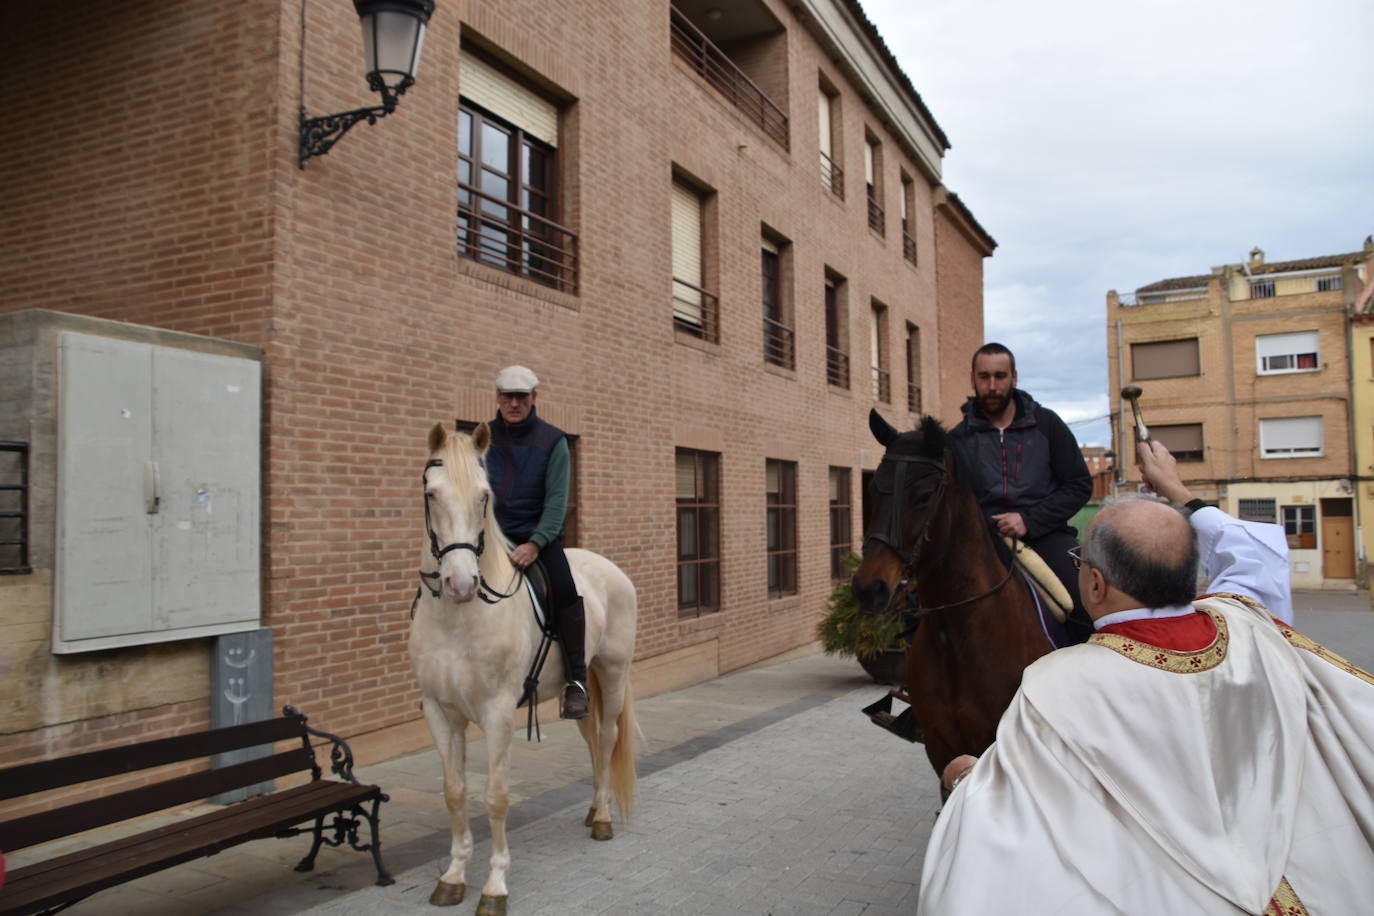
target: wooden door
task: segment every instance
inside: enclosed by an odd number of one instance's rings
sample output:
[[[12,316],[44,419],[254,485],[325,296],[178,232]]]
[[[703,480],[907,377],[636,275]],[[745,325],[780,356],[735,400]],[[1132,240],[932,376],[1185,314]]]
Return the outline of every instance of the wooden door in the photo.
[[[1329,579],[1353,579],[1355,575],[1354,552],[1354,529],[1350,499],[1321,499],[1321,538],[1323,565],[1323,577]]]

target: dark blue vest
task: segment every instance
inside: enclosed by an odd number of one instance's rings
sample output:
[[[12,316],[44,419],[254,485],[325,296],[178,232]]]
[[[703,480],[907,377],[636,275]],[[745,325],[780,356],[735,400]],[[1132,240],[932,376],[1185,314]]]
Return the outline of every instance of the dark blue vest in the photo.
[[[532,406],[530,416],[519,424],[508,424],[499,415],[489,424],[492,440],[486,458],[488,477],[495,499],[495,514],[503,533],[517,545],[528,540],[537,527],[544,508],[546,472],[552,451],[565,435],[563,431],[539,418]]]

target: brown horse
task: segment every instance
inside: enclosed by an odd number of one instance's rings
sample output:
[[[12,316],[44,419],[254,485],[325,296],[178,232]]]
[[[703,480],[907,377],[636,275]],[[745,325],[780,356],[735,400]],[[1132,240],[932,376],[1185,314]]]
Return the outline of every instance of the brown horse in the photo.
[[[886,451],[871,484],[873,519],[852,584],[861,609],[871,614],[899,606],[915,613],[919,621],[907,655],[907,690],[914,713],[923,730],[927,755],[937,774],[959,753],[980,754],[993,742],[998,722],[1020,684],[1023,668],[1051,649],[1025,581],[1003,559],[982,514],[971,482],[971,465],[936,419],[924,416],[917,430],[900,433],[874,411],[870,415],[870,429]]]

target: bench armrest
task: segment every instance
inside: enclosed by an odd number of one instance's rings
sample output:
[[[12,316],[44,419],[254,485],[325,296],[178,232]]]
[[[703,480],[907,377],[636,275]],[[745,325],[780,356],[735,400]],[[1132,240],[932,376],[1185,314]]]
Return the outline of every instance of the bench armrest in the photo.
[[[356,786],[359,782],[352,772],[353,756],[347,742],[339,736],[316,729],[307,724],[307,717],[294,707],[288,705],[283,707],[283,715],[299,717],[306,732],[311,735],[329,740],[331,744],[330,752],[331,772],[336,776]],[[316,778],[320,778],[317,770]]]

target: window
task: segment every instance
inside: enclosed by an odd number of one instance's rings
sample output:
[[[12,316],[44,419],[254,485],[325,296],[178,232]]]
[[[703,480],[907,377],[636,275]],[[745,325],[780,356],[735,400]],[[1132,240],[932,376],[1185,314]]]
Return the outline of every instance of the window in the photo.
[[[917,415],[922,413],[920,330],[915,324],[907,323],[906,343],[905,347],[907,382],[907,405],[910,413]]]
[[[891,381],[888,367],[887,338],[887,307],[875,300],[871,307],[870,340],[870,350],[872,385],[872,395],[874,400],[884,403],[891,403]]]
[[[1314,330],[1291,333],[1259,335],[1255,338],[1257,365],[1257,373],[1261,375],[1316,371],[1320,368],[1319,351],[1319,332]]]
[[[881,204],[882,196],[881,175],[881,144],[871,136],[866,136],[864,156],[866,186],[867,190],[868,220],[869,227],[880,234],[884,234],[884,211]]]
[[[1323,455],[1323,422],[1321,416],[1306,416],[1304,417],[1270,418],[1260,420],[1260,438],[1261,458],[1319,457]]]
[[[702,235],[703,199],[701,193],[676,178],[672,184],[671,217],[672,230],[673,310],[674,325],[678,330],[712,342],[717,341],[717,296],[703,288],[704,274]]]
[[[1265,298],[1274,297],[1276,294],[1275,282],[1272,280],[1260,281],[1252,280],[1250,283],[1250,298]]]
[[[1195,376],[1200,375],[1198,338],[1188,338],[1175,340],[1131,344],[1132,377],[1137,380]]]
[[[784,246],[766,236],[762,239],[761,262],[763,321],[763,352],[765,360],[769,363],[791,369],[795,367],[794,331],[791,325],[789,304],[786,293],[790,288],[790,283],[785,283],[784,272]]]
[[[915,211],[914,181],[903,171],[900,176],[902,186],[901,190],[900,205],[903,251],[904,258],[912,264],[917,264],[917,249],[915,235],[914,215]]]
[[[1289,548],[1298,549],[1315,549],[1316,544],[1315,521],[1316,513],[1314,505],[1284,505],[1282,509],[1282,520]]]
[[[838,94],[828,89],[827,85],[821,84],[818,94],[818,134],[821,182],[822,186],[842,200],[844,199],[843,171],[838,164],[839,159],[834,126],[840,120],[838,116],[839,100]]]
[[[1242,520],[1274,524],[1276,520],[1276,503],[1275,499],[1251,498],[1240,498],[1238,502],[1238,515]]]
[[[843,563],[844,556],[852,550],[852,497],[850,469],[831,466],[829,470],[830,571],[832,581],[840,581],[848,578],[849,574]]]
[[[720,537],[719,454],[678,448],[675,457],[677,532],[678,607],[680,616],[693,617],[718,610],[720,597]]]
[[[1320,292],[1331,291],[1338,291],[1343,288],[1342,277],[1339,276],[1317,278],[1316,283],[1316,290]]]
[[[766,485],[767,497],[766,516],[767,538],[768,591],[770,597],[778,597],[797,593],[797,576],[796,463],[767,459],[766,464]]]
[[[28,443],[0,441],[0,574],[26,574],[31,572],[29,561],[28,451]]]
[[[464,51],[461,60],[461,91],[458,119],[458,182],[457,245],[460,255],[563,291],[577,291],[576,235],[558,224],[557,170],[558,108],[476,55]]]
[[[832,386],[845,389],[849,389],[849,362],[846,346],[847,309],[845,300],[846,284],[843,278],[827,272],[825,283],[826,357],[827,381]]]
[[[1151,426],[1149,430],[1151,438],[1163,444],[1179,462],[1200,461],[1204,460],[1203,430],[1201,423],[1191,424],[1161,425]]]

